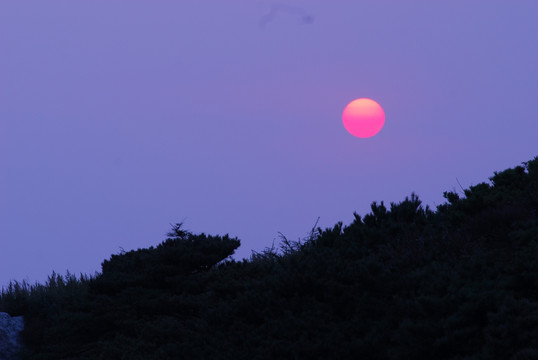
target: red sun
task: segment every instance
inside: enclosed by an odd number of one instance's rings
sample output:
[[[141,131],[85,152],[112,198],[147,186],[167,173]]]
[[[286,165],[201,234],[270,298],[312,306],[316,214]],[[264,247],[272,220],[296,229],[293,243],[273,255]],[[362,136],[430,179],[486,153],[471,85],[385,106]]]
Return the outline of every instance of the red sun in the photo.
[[[383,127],[385,120],[385,114],[381,106],[376,101],[366,98],[360,98],[350,102],[344,109],[342,117],[344,126],[349,133],[360,138],[367,138],[376,135]]]

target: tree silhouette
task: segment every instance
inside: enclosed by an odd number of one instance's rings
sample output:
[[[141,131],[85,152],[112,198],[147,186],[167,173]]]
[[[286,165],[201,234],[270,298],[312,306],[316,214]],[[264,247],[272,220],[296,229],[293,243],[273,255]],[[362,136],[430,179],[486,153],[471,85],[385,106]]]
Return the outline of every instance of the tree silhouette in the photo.
[[[249,260],[236,261],[228,258],[239,245],[239,240],[225,236],[194,235],[175,223],[166,240],[156,246],[113,255],[102,263],[102,273],[89,277],[62,276],[54,274],[45,285],[12,284],[0,295],[0,310],[25,316],[25,359],[175,359],[179,358],[254,359],[292,358],[451,359],[533,359],[538,357],[538,162],[537,157],[520,166],[493,174],[489,182],[468,187],[461,196],[453,192],[444,192],[447,202],[432,210],[423,206],[415,194],[389,206],[374,202],[369,213],[345,226],[340,222],[331,228],[312,230],[307,240],[295,242],[282,238],[281,245],[253,255]]]

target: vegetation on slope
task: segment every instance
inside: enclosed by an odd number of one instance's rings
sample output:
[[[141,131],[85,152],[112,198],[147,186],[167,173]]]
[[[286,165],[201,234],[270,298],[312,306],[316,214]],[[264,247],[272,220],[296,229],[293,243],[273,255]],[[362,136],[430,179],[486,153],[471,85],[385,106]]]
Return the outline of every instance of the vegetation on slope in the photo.
[[[538,161],[537,157],[520,166],[497,173],[487,182],[470,187],[461,194],[444,192],[447,202],[434,211],[423,207],[415,194],[399,203],[373,203],[369,215],[359,216],[347,227],[340,223],[329,229],[313,229],[311,236],[301,242],[291,242],[284,238],[280,248],[254,254],[250,260],[235,261],[228,258],[240,244],[236,238],[192,234],[175,225],[165,241],[155,247],[120,253],[103,262],[102,272],[94,276],[52,275],[44,286],[13,282],[0,296],[0,311],[25,316],[26,324],[23,336],[26,347],[23,357],[27,359],[257,359],[281,358],[460,359],[538,359]]]

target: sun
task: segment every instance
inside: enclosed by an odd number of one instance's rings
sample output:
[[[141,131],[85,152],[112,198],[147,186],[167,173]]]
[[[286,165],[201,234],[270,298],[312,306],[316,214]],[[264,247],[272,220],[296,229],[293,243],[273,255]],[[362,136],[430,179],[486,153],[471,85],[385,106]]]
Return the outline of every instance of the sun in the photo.
[[[344,109],[342,114],[343,124],[347,131],[354,136],[361,138],[368,138],[377,134],[382,128],[385,122],[385,114],[381,106],[376,101],[366,98],[360,98],[350,102]]]

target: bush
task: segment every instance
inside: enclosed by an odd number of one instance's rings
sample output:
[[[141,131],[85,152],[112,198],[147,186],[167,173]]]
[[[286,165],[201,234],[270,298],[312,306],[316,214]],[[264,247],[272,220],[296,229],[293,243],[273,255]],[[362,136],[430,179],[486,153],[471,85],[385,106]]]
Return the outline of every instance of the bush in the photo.
[[[534,359],[538,353],[538,174],[538,157],[520,166],[494,174],[490,184],[484,183],[469,187],[462,196],[452,192],[445,192],[446,202],[433,211],[423,207],[415,193],[398,204],[372,203],[371,212],[362,217],[357,214],[349,227],[339,223],[332,228],[312,230],[306,239],[291,242],[283,236],[280,247],[273,246],[247,260],[235,261],[229,258],[239,245],[239,240],[225,236],[195,235],[183,230],[179,224],[174,225],[166,240],[155,247],[119,253],[102,263],[102,273],[92,276],[52,275],[44,285],[13,282],[0,294],[0,310],[25,317],[27,326],[24,332],[27,359],[174,359],[178,358],[257,359],[283,358],[462,359]]]

